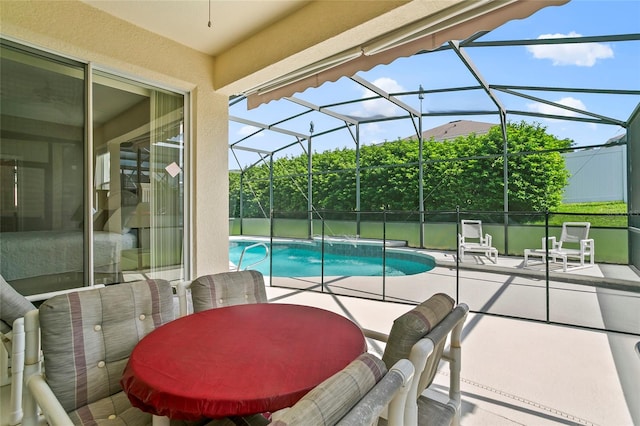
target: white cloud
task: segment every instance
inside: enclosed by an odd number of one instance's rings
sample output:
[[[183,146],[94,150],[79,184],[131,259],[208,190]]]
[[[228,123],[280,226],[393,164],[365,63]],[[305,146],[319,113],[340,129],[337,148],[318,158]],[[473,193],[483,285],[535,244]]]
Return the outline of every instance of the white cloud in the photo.
[[[245,125],[238,130],[237,134],[242,137],[251,135],[252,134],[259,130],[261,130],[257,127],[248,125]],[[264,136],[264,132],[261,132],[255,135],[253,136],[255,137],[260,137]]]
[[[527,50],[533,54],[534,58],[539,59],[549,59],[553,61],[553,66],[557,65],[561,66],[566,65],[584,66],[589,67],[594,66],[597,60],[611,58],[614,56],[613,50],[608,45],[600,43],[582,43],[580,44],[559,44],[543,45],[527,46]],[[547,39],[571,37],[581,37],[579,33],[571,32],[568,34],[544,34],[539,36],[538,39]]]
[[[536,112],[544,114],[557,115],[569,117],[574,117],[580,115],[574,112],[550,105],[542,103],[533,103],[527,105],[530,112],[531,111]],[[559,100],[555,101],[555,103],[582,110],[587,111],[586,107],[583,102],[578,99],[571,97],[564,97]]]
[[[377,99],[365,101],[361,104],[364,110],[360,112],[360,115],[370,116],[381,115],[387,117],[400,114],[402,110],[386,99]],[[401,85],[395,80],[387,77],[383,77],[371,82],[376,86],[388,93],[393,93],[405,91]],[[362,98],[370,97],[376,95],[368,89],[363,88]]]

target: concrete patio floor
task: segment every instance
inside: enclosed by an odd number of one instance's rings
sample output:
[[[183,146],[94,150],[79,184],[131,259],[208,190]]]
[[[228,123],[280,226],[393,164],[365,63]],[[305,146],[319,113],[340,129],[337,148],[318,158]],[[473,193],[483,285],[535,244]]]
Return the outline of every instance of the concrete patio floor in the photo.
[[[634,348],[640,337],[616,333],[609,333],[480,314],[469,314],[463,331],[462,402],[462,425],[589,425],[618,426],[640,424],[640,356]],[[268,287],[267,292],[271,303],[297,303],[324,308],[348,317],[362,327],[387,333],[396,317],[411,309],[411,305],[392,303],[314,292]],[[444,366],[436,378],[436,384],[444,390],[448,382],[447,370]]]

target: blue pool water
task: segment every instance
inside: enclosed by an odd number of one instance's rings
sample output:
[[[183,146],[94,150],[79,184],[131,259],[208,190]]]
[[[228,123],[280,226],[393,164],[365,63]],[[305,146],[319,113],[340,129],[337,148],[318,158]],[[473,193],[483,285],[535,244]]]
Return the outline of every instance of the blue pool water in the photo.
[[[355,246],[351,244],[340,244],[325,245],[324,264],[324,276],[383,276],[383,263],[382,246]],[[271,251],[273,267],[273,276],[282,277],[311,277],[322,276],[322,255],[320,243],[315,244],[303,243],[274,243]],[[408,252],[403,253],[399,250],[387,249],[384,270],[386,276],[395,276],[412,275],[429,271],[435,266],[435,261],[431,256]],[[264,258],[265,249],[261,247],[254,247],[246,252],[242,261],[242,269]],[[237,265],[243,249],[256,241],[231,241],[229,255],[230,261]],[[270,261],[268,259],[249,268],[260,271],[265,275],[270,275]]]

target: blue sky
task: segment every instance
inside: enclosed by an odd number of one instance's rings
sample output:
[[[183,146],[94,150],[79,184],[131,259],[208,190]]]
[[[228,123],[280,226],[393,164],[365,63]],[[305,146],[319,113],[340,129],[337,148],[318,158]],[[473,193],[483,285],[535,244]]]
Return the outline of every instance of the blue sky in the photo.
[[[465,50],[484,79],[491,84],[506,85],[640,90],[640,41],[627,42],[555,45],[542,46],[484,47],[470,48]],[[624,34],[640,34],[640,0],[573,0],[565,5],[544,8],[526,19],[510,21],[481,38],[482,41]],[[475,79],[451,50],[399,59],[388,65],[381,65],[357,75],[390,93],[417,91],[420,85],[426,90],[477,85]],[[466,116],[455,115],[455,111],[474,110],[496,110],[489,98],[482,91],[467,91],[458,93],[426,94],[421,106],[417,95],[400,97],[402,101],[423,112],[452,112],[450,116],[424,118],[423,125],[424,130],[459,119],[498,123],[498,115]],[[525,92],[530,95],[622,121],[626,120],[640,102],[639,95],[610,95],[569,92]],[[548,119],[521,115],[508,115],[507,120],[537,122],[547,127],[548,132],[560,138],[573,139],[577,147],[599,144],[625,132],[621,126]],[[371,92],[347,78],[304,91],[293,96],[318,105],[326,105],[371,96]],[[263,123],[272,124],[307,109],[280,99],[247,112],[244,102],[231,107],[230,114]],[[416,130],[409,119],[365,124],[360,127],[361,144],[372,144],[414,135]],[[366,117],[399,115],[401,111],[382,99],[331,108],[342,114]],[[310,113],[279,126],[307,135],[310,121],[314,121],[314,135],[343,124],[318,113]],[[557,109],[543,103],[499,93],[500,100],[508,110],[531,111],[562,115],[579,115],[573,112]],[[241,145],[270,150],[295,142],[295,138],[267,131],[252,137]],[[354,146],[352,136],[345,130],[313,138],[314,151]],[[234,142],[257,129],[231,122],[229,130],[229,142]],[[244,165],[256,162],[259,157],[253,153],[239,153],[240,162]],[[278,155],[299,155],[304,151],[297,145]],[[237,168],[237,163],[230,153],[229,165],[231,169]]]

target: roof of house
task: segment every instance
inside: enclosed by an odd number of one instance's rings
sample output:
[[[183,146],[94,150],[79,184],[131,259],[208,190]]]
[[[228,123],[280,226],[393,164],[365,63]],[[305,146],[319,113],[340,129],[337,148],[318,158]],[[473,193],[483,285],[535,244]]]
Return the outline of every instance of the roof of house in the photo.
[[[465,136],[474,133],[480,135],[488,133],[489,129],[499,124],[464,120],[456,120],[423,132],[423,139],[428,140],[432,138],[437,141],[441,141],[453,139],[460,136]]]

